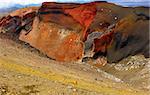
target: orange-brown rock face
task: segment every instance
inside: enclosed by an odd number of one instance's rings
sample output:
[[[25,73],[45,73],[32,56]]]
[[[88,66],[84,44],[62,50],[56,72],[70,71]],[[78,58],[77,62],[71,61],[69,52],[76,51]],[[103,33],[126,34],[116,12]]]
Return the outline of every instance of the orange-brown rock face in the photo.
[[[70,30],[67,30],[58,25],[51,23],[52,24],[48,23],[42,22],[39,23],[38,19],[36,18],[34,22],[33,27],[34,29],[27,35],[23,34],[23,30],[22,33],[20,36],[20,40],[22,40],[29,43],[33,46],[40,50],[41,51],[45,53],[51,58],[55,59],[59,61],[73,61],[78,60],[82,58],[83,50],[83,44],[80,40],[80,38],[79,34],[74,31]],[[35,23],[35,27],[34,25]],[[38,23],[38,27],[37,25]],[[36,36],[33,36],[34,35]]]
[[[147,58],[149,55],[149,46],[148,48],[149,42],[149,36],[148,38],[149,30],[148,28],[149,24],[149,19],[148,8],[141,7],[137,8],[126,8],[109,3],[103,2],[95,2],[83,4],[71,3],[66,3],[44,2],[40,8],[28,9],[24,11],[19,10],[10,14],[10,16],[5,17],[0,20],[0,29],[4,32],[10,32],[19,33],[19,39],[30,44],[32,46],[49,56],[49,57],[58,61],[68,62],[81,60],[84,57],[88,57],[97,58],[100,56],[106,56],[109,63],[116,62],[130,55],[141,54],[145,55]]]

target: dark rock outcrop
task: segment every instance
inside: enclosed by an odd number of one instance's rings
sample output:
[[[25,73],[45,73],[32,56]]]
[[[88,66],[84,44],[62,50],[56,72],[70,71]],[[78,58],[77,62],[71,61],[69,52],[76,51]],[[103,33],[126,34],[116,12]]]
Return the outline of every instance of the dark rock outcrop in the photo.
[[[34,12],[36,11],[32,12],[22,15],[24,16],[18,16],[20,15],[16,16],[13,16],[9,15],[5,17],[4,17],[0,20],[1,32],[5,32],[3,33],[8,32],[12,32],[21,33],[19,32],[23,29],[26,30],[27,33],[31,31],[29,30],[32,30],[32,26],[35,15],[36,17],[36,12]]]
[[[18,31],[18,30],[21,26],[21,18],[19,16],[15,16],[13,17],[9,15],[10,16],[4,17],[2,18],[0,22],[0,25],[2,29],[0,30],[3,32],[14,32]]]

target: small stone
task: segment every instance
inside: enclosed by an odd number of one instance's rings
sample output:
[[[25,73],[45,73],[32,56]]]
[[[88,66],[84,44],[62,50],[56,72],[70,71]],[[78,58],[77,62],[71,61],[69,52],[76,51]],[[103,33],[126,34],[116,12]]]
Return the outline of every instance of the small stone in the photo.
[[[105,10],[103,9],[102,7],[101,11]]]
[[[7,56],[5,53],[4,56]]]
[[[21,78],[20,74],[18,77],[19,78]]]
[[[94,68],[94,66],[91,66],[91,68]]]
[[[69,85],[70,86],[67,86],[68,89],[72,89],[73,87]]]
[[[100,69],[97,69],[97,72],[101,72]]]
[[[116,15],[114,19],[117,20],[118,18],[117,19]]]
[[[84,68],[83,71],[87,71],[88,70]]]
[[[74,88],[73,91],[76,92],[78,90]]]

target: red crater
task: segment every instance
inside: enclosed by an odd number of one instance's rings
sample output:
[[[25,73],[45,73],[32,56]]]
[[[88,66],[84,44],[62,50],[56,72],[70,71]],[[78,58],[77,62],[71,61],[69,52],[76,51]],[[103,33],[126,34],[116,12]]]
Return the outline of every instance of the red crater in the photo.
[[[131,55],[142,54],[146,57],[149,57],[149,28],[149,11],[148,13],[149,8],[139,7],[132,8],[128,7],[122,7],[111,3],[103,2],[94,2],[82,4],[76,3],[64,3],[48,2],[44,2],[41,7],[35,8],[26,8],[20,9],[1,19],[0,22],[0,31],[6,33],[18,33],[20,40],[30,44],[30,45],[44,53],[49,57],[58,61],[69,62],[81,60],[86,56],[87,52],[93,52],[92,57],[96,54],[100,54],[97,56],[105,56],[108,62],[110,63],[119,61],[126,57]],[[105,55],[100,55],[101,53],[105,53]]]

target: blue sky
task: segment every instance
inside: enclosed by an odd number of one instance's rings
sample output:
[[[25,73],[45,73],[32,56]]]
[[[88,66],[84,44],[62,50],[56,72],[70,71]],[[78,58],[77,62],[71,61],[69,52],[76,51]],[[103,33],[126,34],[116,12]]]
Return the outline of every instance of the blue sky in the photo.
[[[46,1],[53,2],[76,2],[81,3],[85,2],[98,1],[103,1],[105,0],[4,0],[0,0],[0,8],[2,8],[12,6],[16,4],[26,5],[31,4],[39,4]],[[141,6],[139,5],[144,6],[150,6],[150,4],[149,0],[106,0],[105,1],[112,2],[118,4],[124,5],[127,6],[131,6],[129,5],[134,6]]]

